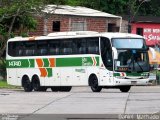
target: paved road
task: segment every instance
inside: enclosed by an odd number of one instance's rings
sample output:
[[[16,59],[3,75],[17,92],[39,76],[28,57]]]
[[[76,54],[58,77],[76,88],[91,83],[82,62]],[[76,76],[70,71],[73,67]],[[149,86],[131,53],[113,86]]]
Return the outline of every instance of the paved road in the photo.
[[[103,92],[97,93],[92,93],[89,87],[79,87],[73,88],[71,92],[52,92],[49,90],[46,92],[33,92],[27,93],[22,90],[10,90],[0,89],[0,114],[27,114],[31,115],[42,114],[50,114],[59,115],[63,116],[70,115],[74,116],[72,119],[77,118],[76,120],[78,120],[78,117],[73,115],[79,115],[79,117],[83,117],[86,118],[90,116],[93,118],[99,117],[96,119],[103,117],[103,115],[107,115],[112,118],[111,114],[117,115],[126,114],[159,114],[160,112],[160,86],[148,86],[140,87],[136,86],[131,88],[130,92],[126,93],[122,93],[117,89],[105,89],[101,91]]]

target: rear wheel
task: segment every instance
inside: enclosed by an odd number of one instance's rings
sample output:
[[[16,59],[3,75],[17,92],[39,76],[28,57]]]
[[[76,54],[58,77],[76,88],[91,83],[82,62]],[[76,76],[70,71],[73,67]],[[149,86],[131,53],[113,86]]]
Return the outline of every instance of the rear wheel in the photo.
[[[130,90],[131,86],[122,86],[119,88],[121,92],[128,92]]]
[[[95,92],[100,92],[102,89],[102,87],[98,85],[98,80],[96,76],[94,75],[92,75],[89,79],[90,84],[91,88],[92,91]]]
[[[55,87],[51,87],[51,90],[54,92],[58,92],[60,88],[60,86],[53,86]]]
[[[57,91],[63,92],[67,92],[71,91],[72,87],[70,86],[53,86],[55,87],[51,87],[51,90],[54,92],[59,92]]]
[[[32,80],[32,84],[34,91],[46,91],[47,89],[47,87],[40,86],[40,82],[38,76],[33,76]]]
[[[43,86],[39,88],[39,91],[44,91],[44,93],[47,89],[48,88]]]
[[[39,91],[40,89],[40,82],[38,76],[33,76],[32,80],[32,84],[34,91]]]
[[[24,89],[25,92],[31,92],[33,89],[32,83],[30,81],[28,76],[24,76],[22,79],[22,85]]]
[[[61,86],[60,89],[61,92],[70,92],[72,88],[71,86]]]

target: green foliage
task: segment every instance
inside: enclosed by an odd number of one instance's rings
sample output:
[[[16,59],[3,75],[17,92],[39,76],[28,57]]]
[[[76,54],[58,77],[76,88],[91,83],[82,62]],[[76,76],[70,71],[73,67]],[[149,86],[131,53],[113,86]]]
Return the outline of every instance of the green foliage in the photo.
[[[48,0],[48,3],[51,4],[65,4],[73,6],[83,6],[99,10],[109,13],[114,14],[126,14],[126,15],[130,13],[134,15],[134,14],[139,15],[145,15],[160,16],[160,4],[159,0],[152,0],[144,2],[143,1],[143,0],[139,1],[141,0]]]
[[[37,21],[36,21],[34,16],[32,15],[39,15],[44,6],[46,2],[45,0],[0,0],[0,40],[1,46],[3,43],[3,46],[0,47],[0,59],[5,49],[7,40],[11,37],[14,37],[16,33],[16,35],[22,35],[22,34],[26,36],[26,34],[30,31],[35,29],[37,24]]]
[[[21,89],[21,87],[17,86],[8,85],[6,80],[0,80],[0,90],[1,88],[10,89]]]

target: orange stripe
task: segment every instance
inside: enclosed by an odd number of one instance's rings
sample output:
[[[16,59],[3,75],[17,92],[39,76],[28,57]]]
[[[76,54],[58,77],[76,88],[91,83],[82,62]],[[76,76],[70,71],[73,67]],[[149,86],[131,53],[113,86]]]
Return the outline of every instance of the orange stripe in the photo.
[[[55,58],[49,58],[50,66],[51,67],[55,67]]]
[[[39,68],[39,69],[41,73],[40,77],[41,76],[42,77],[46,77],[47,75],[47,70],[44,68]]]
[[[41,59],[36,59],[36,61],[38,65],[38,67],[43,67],[43,60]]]

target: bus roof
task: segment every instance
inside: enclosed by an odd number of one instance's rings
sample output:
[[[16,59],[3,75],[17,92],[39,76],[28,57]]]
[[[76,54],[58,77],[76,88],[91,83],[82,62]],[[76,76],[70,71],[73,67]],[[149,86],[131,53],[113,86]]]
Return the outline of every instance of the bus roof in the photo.
[[[88,37],[106,37],[110,39],[113,38],[127,38],[125,37],[130,38],[143,38],[142,36],[134,34],[126,33],[106,32],[98,33],[100,32],[90,31],[74,31],[69,32],[61,32],[49,33],[48,35],[44,36],[40,36],[24,37],[15,37],[8,40],[9,41],[20,41],[35,40],[41,40],[48,39],[46,40],[52,39],[73,38]]]

